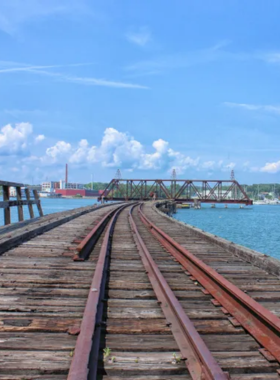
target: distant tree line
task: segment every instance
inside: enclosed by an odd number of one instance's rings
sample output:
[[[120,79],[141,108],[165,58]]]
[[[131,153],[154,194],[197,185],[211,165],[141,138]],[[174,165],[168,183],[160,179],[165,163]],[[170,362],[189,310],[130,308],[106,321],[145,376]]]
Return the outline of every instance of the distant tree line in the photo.
[[[273,198],[274,196],[278,198],[279,198],[280,194],[280,184],[264,184],[242,185],[242,186],[250,198],[254,199],[258,199],[261,194],[264,193],[271,193],[264,196],[269,199]]]
[[[99,190],[103,190],[107,187],[108,183],[98,182],[91,182],[93,183],[89,183],[84,186],[88,189]]]

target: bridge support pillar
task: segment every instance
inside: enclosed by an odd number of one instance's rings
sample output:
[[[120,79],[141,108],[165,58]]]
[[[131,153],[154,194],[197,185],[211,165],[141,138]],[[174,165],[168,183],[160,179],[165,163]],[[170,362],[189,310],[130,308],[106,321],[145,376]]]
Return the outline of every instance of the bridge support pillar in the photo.
[[[196,209],[200,209],[201,208],[201,204],[200,200],[196,199],[194,201],[194,208]]]
[[[163,212],[169,215],[175,214],[177,210],[176,205],[176,203],[172,201],[167,201],[163,203],[162,202],[159,206],[159,209]]]

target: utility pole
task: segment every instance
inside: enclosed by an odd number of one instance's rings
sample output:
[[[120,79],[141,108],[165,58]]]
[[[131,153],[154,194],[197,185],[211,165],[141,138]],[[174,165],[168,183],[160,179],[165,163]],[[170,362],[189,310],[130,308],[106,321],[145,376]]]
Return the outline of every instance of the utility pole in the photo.
[[[120,169],[119,168],[116,172],[115,177],[115,179],[120,180],[122,177]]]
[[[171,178],[172,182],[171,180],[171,194],[172,198],[175,198],[176,188],[176,178],[177,176],[175,168],[172,171]]]
[[[231,171],[231,175],[230,179],[233,181],[235,181],[235,173],[233,169]],[[234,199],[237,199],[237,187],[235,184],[234,189]]]

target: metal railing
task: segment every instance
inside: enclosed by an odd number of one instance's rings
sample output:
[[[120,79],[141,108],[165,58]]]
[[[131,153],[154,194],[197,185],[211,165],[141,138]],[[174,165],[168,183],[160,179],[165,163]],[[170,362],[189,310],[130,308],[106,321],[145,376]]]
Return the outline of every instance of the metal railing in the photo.
[[[31,192],[29,188],[25,188],[24,184],[4,181],[0,181],[0,186],[3,190],[3,201],[0,201],[0,208],[4,208],[4,224],[7,225],[11,224],[11,207],[17,207],[18,215],[18,221],[24,221],[24,213],[23,206],[28,206],[28,209],[30,218],[34,218],[33,204],[37,205],[38,212],[40,216],[43,216],[43,212],[41,204],[37,190],[32,190],[33,194],[33,198]],[[11,199],[11,194],[10,190],[12,187],[15,188],[15,194],[16,200]]]

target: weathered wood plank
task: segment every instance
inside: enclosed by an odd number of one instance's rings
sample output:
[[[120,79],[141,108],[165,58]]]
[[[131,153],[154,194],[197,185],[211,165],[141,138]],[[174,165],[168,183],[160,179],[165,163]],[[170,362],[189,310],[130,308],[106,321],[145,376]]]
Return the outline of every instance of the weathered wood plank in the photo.
[[[54,356],[53,351],[16,351],[2,350],[0,353],[0,372],[8,371],[12,374],[24,371],[28,371],[39,374],[45,373],[54,374],[67,374],[71,360],[70,352],[62,351],[56,351]],[[17,362],[18,367],[14,366]]]
[[[31,191],[27,188],[25,188],[25,193],[26,197],[29,202],[28,203],[28,208],[31,220],[33,217],[34,219],[34,212],[32,204],[30,201],[31,201],[30,192]]]
[[[41,217],[43,216],[43,211],[41,205],[41,204],[37,190],[33,190],[34,197],[37,202],[37,206],[40,218]]]
[[[18,219],[19,221],[23,221],[24,219],[23,209],[22,205],[18,205]],[[20,187],[16,187],[16,194],[18,202],[20,202],[22,199],[21,193],[21,189]]]
[[[73,319],[67,318],[62,319],[58,318],[23,318],[18,317],[16,318],[12,318],[0,318],[0,332],[68,332],[69,328],[81,325],[80,324],[80,319],[72,318]]]
[[[24,184],[20,183],[13,182],[7,181],[2,181],[1,179],[0,184],[0,186],[15,187],[24,187]]]
[[[25,371],[21,374],[15,375],[11,374],[3,375],[0,374],[0,380],[67,380],[67,375],[49,375],[31,374],[26,373],[26,371]]]
[[[4,224],[7,225],[11,224],[11,219],[10,208],[8,204],[8,207],[4,208]],[[8,202],[9,203],[10,194],[9,193],[9,187],[5,185],[5,187],[3,184],[3,198],[4,202]]]
[[[14,200],[0,201],[0,208],[6,209],[8,208],[17,206],[19,210],[20,206],[22,209],[22,206],[32,204],[37,204],[38,202],[38,201],[30,199],[31,200],[26,200],[23,199],[19,200]],[[22,220],[18,219],[20,220],[18,221],[23,221],[23,218]]]
[[[108,333],[117,334],[123,334],[125,333],[130,334],[139,333],[137,334],[150,333],[166,333],[170,331],[169,327],[166,326],[166,321],[162,319],[154,319],[152,324],[148,319],[137,320],[139,319],[109,319],[107,323],[106,329]],[[227,320],[194,320],[193,323],[195,327],[200,334],[216,334],[223,333],[240,334],[244,333],[243,328],[239,327],[235,327]]]
[[[105,339],[107,348],[109,346],[112,350],[121,351],[169,351],[173,350],[174,351],[178,350],[177,344],[172,336],[164,334],[159,335],[151,334],[137,334],[133,335],[113,334],[108,334]],[[257,350],[259,347],[258,343],[249,335],[225,335],[227,334],[219,335],[210,334],[212,335],[203,335],[203,339],[211,351],[216,351],[220,352],[225,350],[226,352],[233,351],[250,351]]]
[[[76,337],[68,334],[58,333],[54,334],[52,333],[23,333],[19,332],[14,334],[0,332],[0,350],[34,351],[36,350],[65,351],[69,352],[74,349],[76,341]]]

